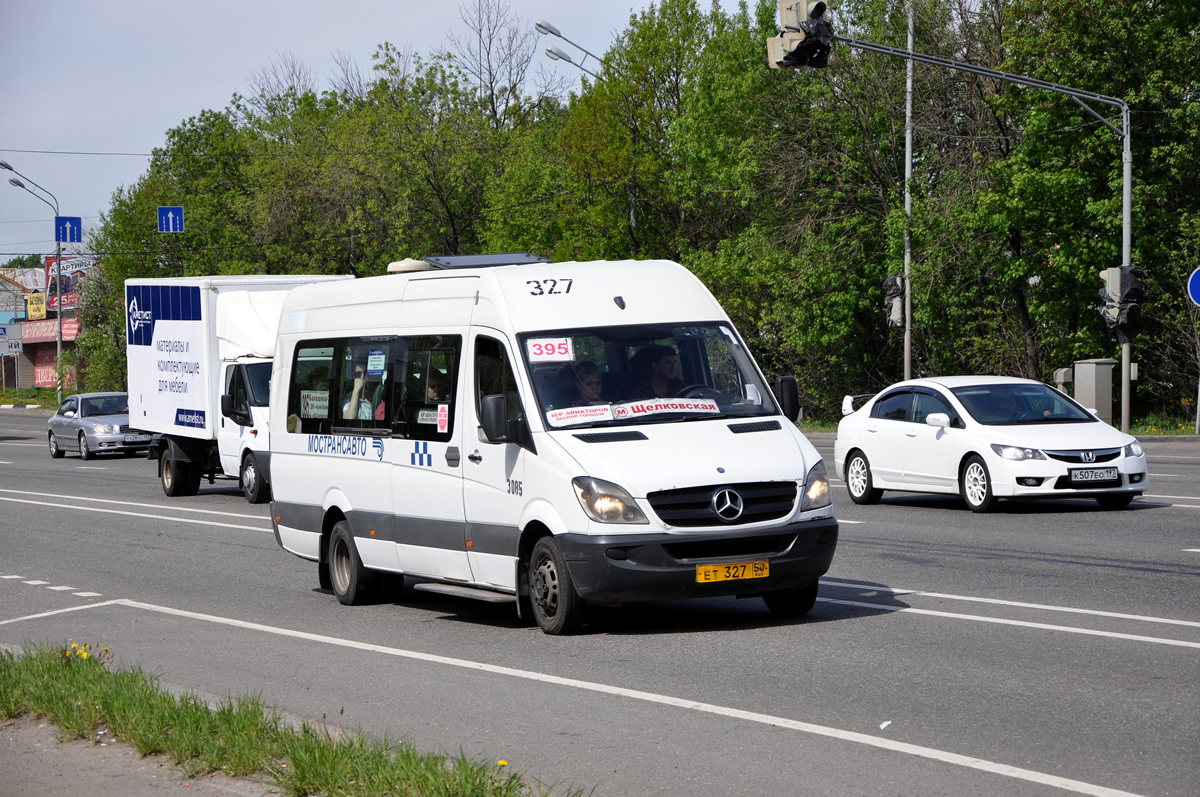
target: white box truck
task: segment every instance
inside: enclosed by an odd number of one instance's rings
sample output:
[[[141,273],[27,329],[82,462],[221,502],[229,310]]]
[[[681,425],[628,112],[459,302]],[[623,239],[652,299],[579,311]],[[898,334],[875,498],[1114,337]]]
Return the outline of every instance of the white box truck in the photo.
[[[512,604],[552,635],[578,630],[588,604],[608,605],[647,600],[718,596],[761,597],[771,611],[788,616],[806,614],[816,602],[819,578],[830,566],[838,535],[826,470],[819,453],[793,423],[800,409],[796,381],[786,376],[769,385],[728,316],[702,283],[681,265],[665,261],[547,263],[512,255],[435,258],[393,265],[408,272],[324,286],[300,286],[288,294],[280,321],[271,405],[272,520],[282,548],[317,565],[319,583],[345,605],[359,603],[387,588],[393,600],[403,579],[413,577],[415,589]]]
[[[321,281],[353,279],[349,276],[311,276],[240,275],[126,280],[125,287],[130,427],[156,434],[148,456],[156,461],[163,489],[168,496],[194,495],[204,477],[238,479],[245,497],[254,504],[269,499],[269,439],[267,413],[271,368],[280,311],[286,294],[295,286]]]

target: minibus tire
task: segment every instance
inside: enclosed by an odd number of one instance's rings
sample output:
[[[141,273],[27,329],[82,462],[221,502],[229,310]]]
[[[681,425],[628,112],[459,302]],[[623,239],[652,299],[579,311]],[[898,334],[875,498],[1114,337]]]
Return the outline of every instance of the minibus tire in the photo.
[[[765,604],[773,614],[783,617],[800,617],[808,614],[815,604],[818,592],[819,584],[815,582],[811,585],[803,588],[778,591],[766,593],[762,596]]]
[[[576,591],[558,544],[553,537],[543,537],[535,544],[529,560],[528,579],[533,615],[538,625],[545,633],[553,635],[568,635],[578,630],[584,619],[585,604]]]
[[[342,520],[334,524],[329,543],[328,559],[332,590],[339,602],[344,605],[357,605],[365,603],[370,593],[372,574],[363,566],[356,549],[348,521]]]

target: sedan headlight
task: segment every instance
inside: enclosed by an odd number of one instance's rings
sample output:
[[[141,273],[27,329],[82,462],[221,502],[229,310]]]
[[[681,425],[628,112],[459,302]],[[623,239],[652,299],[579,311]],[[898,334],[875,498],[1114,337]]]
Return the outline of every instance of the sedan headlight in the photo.
[[[991,447],[995,453],[1003,458],[1014,461],[1037,460],[1045,460],[1046,457],[1043,452],[1037,449],[1008,445],[996,444],[992,444]]]
[[[819,460],[809,471],[805,481],[804,492],[801,507],[802,512],[818,509],[830,505],[832,501],[827,472],[823,460]]]
[[[1144,452],[1139,442],[1135,440],[1124,448],[1124,453],[1126,457],[1140,457],[1144,456]]]
[[[606,523],[645,524],[649,522],[627,491],[615,484],[603,480],[587,477],[577,477],[571,481],[581,506],[589,518],[597,522]]]
[[[93,430],[98,434],[114,434],[119,431],[119,427],[116,425],[110,425],[96,423],[92,424]]]

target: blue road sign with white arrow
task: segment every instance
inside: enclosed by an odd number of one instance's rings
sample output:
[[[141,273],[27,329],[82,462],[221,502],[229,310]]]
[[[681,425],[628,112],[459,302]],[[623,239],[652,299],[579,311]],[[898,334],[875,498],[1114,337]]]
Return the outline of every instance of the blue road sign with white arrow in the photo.
[[[162,233],[184,232],[184,218],[182,206],[158,206],[158,231]]]
[[[1192,302],[1200,307],[1200,267],[1193,271],[1188,280],[1188,294]]]
[[[56,242],[60,242],[77,243],[82,241],[82,221],[81,217],[75,217],[55,216],[55,238]]]

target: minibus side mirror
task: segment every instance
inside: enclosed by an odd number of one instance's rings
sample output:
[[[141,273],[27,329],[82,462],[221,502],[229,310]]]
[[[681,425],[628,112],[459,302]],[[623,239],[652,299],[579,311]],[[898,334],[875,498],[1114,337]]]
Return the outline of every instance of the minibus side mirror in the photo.
[[[249,413],[235,409],[233,395],[224,393],[221,397],[221,414],[241,426],[248,426],[252,425],[252,420]]]
[[[488,441],[493,443],[506,442],[510,440],[509,429],[507,421],[507,400],[504,394],[492,394],[482,397],[481,417],[484,434]]]
[[[791,422],[795,423],[799,417],[800,409],[798,386],[796,379],[791,376],[779,376],[776,381],[774,392],[783,413]]]

